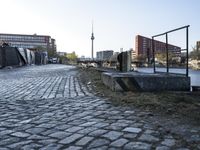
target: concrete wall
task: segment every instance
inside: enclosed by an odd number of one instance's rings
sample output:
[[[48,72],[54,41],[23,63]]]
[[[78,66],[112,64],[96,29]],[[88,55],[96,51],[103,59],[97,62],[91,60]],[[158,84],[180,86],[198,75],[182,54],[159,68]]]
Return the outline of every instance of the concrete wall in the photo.
[[[102,82],[113,91],[149,91],[147,92],[154,91],[189,91],[190,89],[190,77],[181,76],[175,75],[168,75],[152,74],[132,73],[102,73]]]

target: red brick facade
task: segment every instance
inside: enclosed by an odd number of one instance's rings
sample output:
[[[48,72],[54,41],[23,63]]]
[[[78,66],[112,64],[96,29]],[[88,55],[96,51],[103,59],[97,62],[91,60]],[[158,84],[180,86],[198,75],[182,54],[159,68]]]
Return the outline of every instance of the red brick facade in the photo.
[[[140,55],[144,56],[148,56],[152,58],[152,39],[138,35],[137,35],[135,39],[135,46],[136,56]],[[155,40],[154,39],[155,45],[155,53],[162,52],[166,52],[166,43]],[[168,45],[169,52],[171,52],[175,54],[177,56],[181,56],[181,49],[180,47],[169,44]]]

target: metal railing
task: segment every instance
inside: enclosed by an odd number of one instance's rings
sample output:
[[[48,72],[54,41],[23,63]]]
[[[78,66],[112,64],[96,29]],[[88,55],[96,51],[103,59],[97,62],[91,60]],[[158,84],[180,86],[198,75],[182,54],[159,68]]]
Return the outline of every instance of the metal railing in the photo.
[[[168,31],[167,32],[152,36],[152,45],[153,59],[153,63],[154,73],[156,73],[155,58],[155,45],[154,38],[157,37],[165,35],[166,47],[166,72],[169,73],[169,49],[168,44],[169,46],[168,41],[168,35],[169,33],[184,29],[186,29],[186,48],[184,49],[186,52],[186,72],[185,74],[188,78],[188,62],[189,58],[188,60],[189,56],[188,47],[189,41],[188,43],[189,39],[189,29],[190,25],[186,25],[188,26],[185,26],[178,28]]]

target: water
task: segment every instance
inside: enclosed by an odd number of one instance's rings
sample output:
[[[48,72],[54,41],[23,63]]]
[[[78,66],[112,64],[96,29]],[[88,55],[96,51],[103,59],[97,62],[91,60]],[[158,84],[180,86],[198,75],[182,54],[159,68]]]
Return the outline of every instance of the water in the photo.
[[[191,86],[200,86],[200,70],[195,70],[189,69],[189,75],[191,78]],[[186,69],[179,69],[175,68],[171,68],[170,67],[169,72],[174,73],[179,73],[184,74],[186,73]],[[136,69],[140,72],[153,73],[153,68],[138,68]],[[166,68],[156,68],[156,71],[166,72]]]

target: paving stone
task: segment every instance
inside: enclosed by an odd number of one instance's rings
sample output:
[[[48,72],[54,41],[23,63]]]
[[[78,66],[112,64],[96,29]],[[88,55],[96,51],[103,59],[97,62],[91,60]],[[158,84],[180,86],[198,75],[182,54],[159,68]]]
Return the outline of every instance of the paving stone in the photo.
[[[102,146],[98,147],[90,149],[91,150],[108,150],[108,146]]]
[[[159,141],[159,138],[153,136],[149,134],[142,134],[139,138],[139,140],[144,141],[151,142],[155,142]]]
[[[43,128],[32,128],[25,131],[32,134],[37,134],[42,132],[47,129]]]
[[[101,128],[104,127],[109,126],[109,123],[100,123],[102,122],[92,125],[97,128]]]
[[[59,140],[53,139],[45,139],[43,140],[42,140],[37,141],[42,144],[47,145],[54,143],[55,143]]]
[[[103,139],[98,138],[98,139],[92,141],[88,147],[89,149],[94,148],[100,147],[101,145],[101,147],[105,145],[107,145],[111,142],[107,141],[109,140]]]
[[[55,127],[55,124],[41,124],[37,126],[37,127],[41,128],[39,127],[43,128],[47,128],[47,129]]]
[[[7,129],[5,128],[1,128],[0,126],[0,131],[5,131]]]
[[[24,120],[19,123],[25,124],[28,123],[32,121],[32,119],[26,119],[28,120]]]
[[[12,130],[4,130],[6,131],[2,131],[0,132],[0,136],[3,136],[9,134],[13,132]]]
[[[66,150],[81,150],[83,148],[76,146],[70,146],[69,148],[63,149]]]
[[[150,150],[151,149],[151,145],[146,143],[140,142],[131,142],[127,144],[124,146],[124,149],[127,150],[134,150],[132,149],[137,150]]]
[[[121,147],[128,142],[128,140],[123,138],[122,138],[120,139],[119,139],[111,143],[110,145],[116,147]]]
[[[134,114],[136,112],[132,110],[128,110],[130,111],[126,111],[123,113],[128,114]]]
[[[71,135],[71,133],[60,131],[53,133],[49,135],[48,136],[60,139],[62,139],[70,135]]]
[[[131,133],[125,133],[123,136],[124,138],[133,139],[137,137],[137,134]]]
[[[82,127],[75,126],[75,127],[68,128],[68,129],[64,131],[68,132],[72,132],[72,133],[82,129],[84,128]]]
[[[85,123],[79,126],[81,126],[86,127],[91,126],[97,123],[95,122],[88,122],[86,123]]]
[[[115,131],[111,131],[107,133],[102,136],[111,140],[114,140],[120,137],[122,134],[123,133]]]
[[[158,150],[170,150],[170,148],[166,146],[159,146],[155,149]]]
[[[97,128],[93,127],[87,127],[89,128],[85,128],[81,130],[77,131],[78,133],[83,134],[87,134],[95,130],[97,130]]]
[[[65,124],[57,126],[56,125],[55,129],[64,130],[65,130],[71,127],[71,125]]]
[[[94,137],[90,137],[86,136],[84,137],[77,142],[76,141],[76,145],[84,146],[94,139]]]
[[[10,150],[7,148],[1,148],[0,146],[0,150]]]
[[[157,131],[147,129],[144,133],[147,134],[151,134],[156,132]]]
[[[54,133],[59,130],[52,129],[48,129],[40,133],[41,135],[46,136]]]
[[[111,125],[115,126],[126,127],[129,125],[125,123],[120,123],[122,122],[118,123],[112,123]]]
[[[132,126],[136,128],[143,128],[141,127],[145,124],[141,123],[134,123]]]
[[[170,147],[175,145],[175,140],[173,139],[166,139],[160,144],[167,146],[169,146]]]
[[[85,121],[80,119],[78,121],[77,119],[79,118],[75,117],[74,119],[76,120],[72,120],[74,121],[68,123],[68,124],[73,126],[77,126],[81,124],[85,123]]]
[[[141,128],[128,127],[126,128],[122,131],[134,133],[138,133],[142,131]]]
[[[89,135],[94,136],[99,136],[109,131],[107,130],[99,129],[94,131],[90,133],[89,134]]]
[[[78,134],[74,133],[76,134],[72,134],[71,136],[67,137],[64,139],[60,141],[59,142],[59,143],[64,144],[69,144],[75,141],[83,136],[84,135]]]
[[[60,144],[50,144],[40,149],[41,150],[58,150],[62,148],[64,146]]]
[[[32,135],[28,137],[28,139],[33,140],[41,140],[48,139],[48,137],[37,135]]]
[[[30,136],[30,134],[21,132],[17,132],[13,133],[10,135],[23,138],[26,137]]]
[[[118,131],[123,129],[123,127],[119,126],[110,125],[106,127],[105,128],[105,129],[110,130],[118,130]]]
[[[121,150],[121,148],[111,147],[109,147],[108,150]]]
[[[13,144],[6,146],[12,149],[15,149],[23,147],[23,146],[28,144],[32,142],[32,140],[27,140],[29,141],[24,141],[16,143],[13,143]]]
[[[0,141],[0,147],[4,146],[2,145],[7,145],[19,142],[20,140],[20,138],[16,137],[8,137],[4,139],[3,137]]]
[[[22,125],[17,127],[15,131],[24,131],[33,127],[33,125],[31,124],[24,124]]]
[[[27,145],[26,145],[21,148],[23,150],[27,150],[38,149],[42,147],[42,145],[32,143]]]

